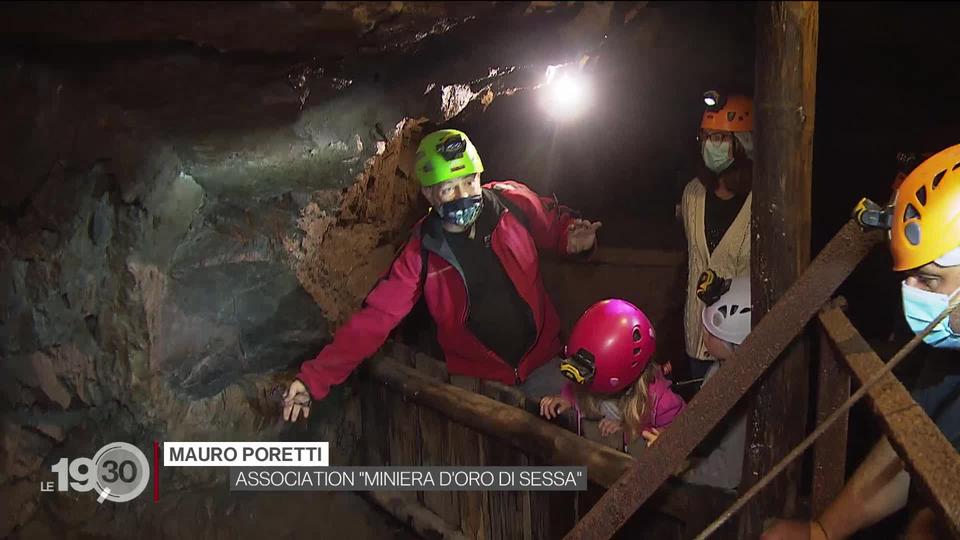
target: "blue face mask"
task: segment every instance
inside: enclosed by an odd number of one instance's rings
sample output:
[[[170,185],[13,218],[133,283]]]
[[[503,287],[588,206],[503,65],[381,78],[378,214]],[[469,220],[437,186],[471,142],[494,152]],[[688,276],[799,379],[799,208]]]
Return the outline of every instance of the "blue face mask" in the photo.
[[[438,210],[438,214],[445,223],[462,227],[466,227],[472,224],[478,216],[482,207],[482,194],[475,196],[458,199],[442,204]]]
[[[731,141],[715,142],[711,140],[706,140],[703,146],[702,155],[705,165],[712,171],[717,174],[727,169],[735,161],[731,154]]]
[[[903,281],[902,288],[902,294],[905,317],[913,333],[918,334],[948,307],[950,302],[950,297],[945,294],[936,293],[909,286]],[[931,346],[938,348],[960,349],[960,335],[952,330],[949,325],[950,315],[939,323],[924,337],[924,341]]]

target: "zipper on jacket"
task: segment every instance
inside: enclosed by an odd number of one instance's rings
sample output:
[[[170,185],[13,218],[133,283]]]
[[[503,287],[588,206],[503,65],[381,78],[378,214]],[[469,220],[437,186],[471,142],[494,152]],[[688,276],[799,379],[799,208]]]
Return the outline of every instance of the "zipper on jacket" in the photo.
[[[464,273],[455,265],[453,266],[457,269],[464,286],[466,299],[466,306],[461,316],[461,324],[467,329],[467,319],[470,309],[470,293]],[[514,373],[514,385],[520,384],[521,380],[519,376],[519,365],[515,368],[501,358],[495,353],[487,348],[487,351],[491,353],[498,361],[507,367],[512,369]],[[490,245],[486,247],[492,250],[496,256],[496,253],[493,249],[493,236],[499,228],[503,218],[503,215],[509,212],[509,209],[505,209],[498,216],[495,224],[489,236],[490,240]],[[536,333],[535,338],[533,343],[524,354],[521,360],[522,361],[538,343],[540,338],[540,332],[535,328]],[[530,309],[531,316],[533,316],[533,309],[527,304],[528,309]],[[536,326],[536,321],[534,317],[534,326]],[[480,240],[483,242],[484,238]]]
[[[541,337],[541,329],[536,328],[536,319],[531,306],[520,295],[518,290],[517,294],[530,311],[530,315],[533,319],[535,335],[533,341],[521,358],[517,367],[513,369],[515,377],[514,385],[518,385],[522,382],[519,376],[519,366],[523,361],[537,345]],[[505,208],[503,212],[499,215],[493,230],[490,235],[490,244],[489,248],[496,253],[493,249],[493,236],[499,228],[505,214],[510,213],[509,209]],[[527,234],[531,236],[531,240],[533,240],[531,233],[527,229]],[[538,265],[538,278],[540,274],[539,263]],[[509,366],[502,358],[500,361]],[[511,285],[512,283],[516,289],[516,285],[511,280]],[[545,319],[542,314],[541,321]],[[514,219],[520,220],[515,215]],[[469,302],[469,290],[468,292],[468,304]]]
[[[518,365],[513,368],[515,377],[514,384],[518,385],[522,382],[519,373],[519,366],[523,361],[536,346],[539,342],[541,335],[541,331],[536,328],[536,321],[532,307],[522,297],[517,290],[517,294],[527,307],[533,320],[535,334],[533,342],[528,348],[519,361]],[[505,208],[503,212],[499,215],[496,223],[490,235],[490,242],[489,249],[496,254],[496,252],[493,248],[493,236],[499,228],[505,214],[510,213],[509,209]],[[512,367],[505,360],[499,359],[506,365]],[[511,278],[511,284],[516,287]],[[540,273],[539,266],[538,266],[538,277]],[[469,290],[468,292],[468,306],[469,304]],[[520,220],[515,215],[514,219]],[[531,234],[528,230],[527,235]]]

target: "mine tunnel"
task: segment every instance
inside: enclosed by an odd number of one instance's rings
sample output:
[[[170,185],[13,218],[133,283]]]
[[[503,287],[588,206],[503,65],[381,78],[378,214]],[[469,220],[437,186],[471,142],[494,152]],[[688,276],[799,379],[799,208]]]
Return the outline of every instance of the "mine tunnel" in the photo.
[[[0,84],[5,98],[0,169],[0,538],[948,538],[960,525],[956,312],[939,327],[911,323],[910,279],[929,279],[893,270],[930,266],[949,284],[960,242],[960,218],[931,233],[905,236],[920,215],[960,215],[960,194],[944,211],[903,213],[904,186],[927,186],[913,205],[932,208],[960,183],[960,51],[954,5],[922,2],[9,2],[0,7]],[[240,489],[232,466],[173,466],[174,444],[329,444],[327,469],[511,467],[529,477],[563,466],[586,472],[578,489]],[[900,502],[885,502],[884,512],[862,516],[867,501],[849,497],[876,444],[886,444]],[[742,337],[727,339],[729,359],[706,346],[712,328],[701,313],[746,314]],[[687,475],[737,433],[723,483]],[[610,376],[601,348],[627,342],[622,375]],[[896,242],[945,244],[924,261],[898,250]],[[566,399],[561,414],[544,413],[545,399]],[[740,306],[726,301],[740,283],[749,288]]]

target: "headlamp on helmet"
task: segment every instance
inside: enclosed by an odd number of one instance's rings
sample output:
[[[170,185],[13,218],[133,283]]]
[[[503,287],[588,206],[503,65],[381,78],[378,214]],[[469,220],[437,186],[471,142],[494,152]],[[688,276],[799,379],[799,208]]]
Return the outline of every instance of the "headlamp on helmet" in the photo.
[[[703,94],[703,100],[707,110],[710,111],[718,111],[723,108],[726,102],[726,97],[722,95],[716,90],[709,90]]]
[[[708,269],[699,276],[696,293],[698,298],[702,301],[709,307],[718,301],[730,288],[732,281],[731,279],[726,279],[720,276],[712,269]]]
[[[437,146],[437,152],[447,161],[452,161],[461,158],[466,150],[466,141],[459,135],[455,135],[440,142]]]
[[[581,348],[572,356],[563,360],[560,365],[561,373],[570,380],[581,385],[590,385],[596,373],[595,357],[585,349]]]

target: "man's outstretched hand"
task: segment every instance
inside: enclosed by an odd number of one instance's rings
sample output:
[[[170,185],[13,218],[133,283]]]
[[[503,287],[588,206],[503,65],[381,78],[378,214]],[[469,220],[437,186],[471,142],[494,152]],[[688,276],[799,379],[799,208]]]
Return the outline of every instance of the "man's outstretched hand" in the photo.
[[[283,404],[283,417],[285,421],[296,422],[301,413],[304,419],[309,417],[311,402],[311,397],[305,385],[299,380],[295,379],[290,385],[287,391],[284,395]]]
[[[574,219],[568,227],[567,242],[567,252],[571,254],[575,254],[590,250],[596,245],[596,231],[602,226],[602,222],[591,222],[587,220],[579,219]]]

